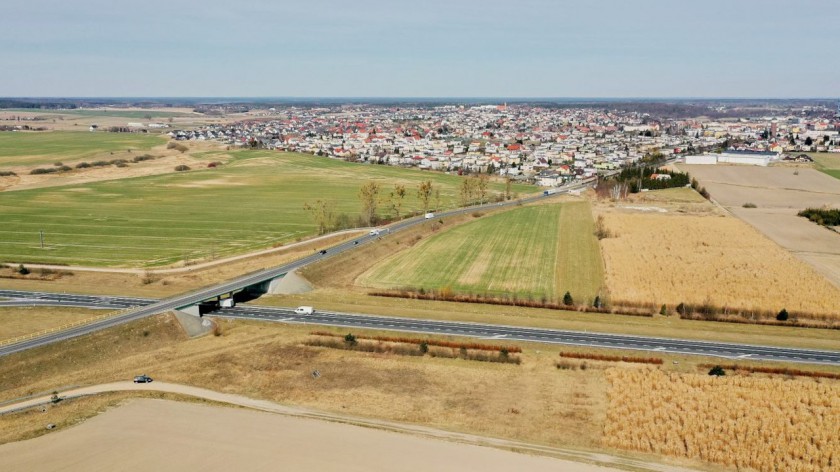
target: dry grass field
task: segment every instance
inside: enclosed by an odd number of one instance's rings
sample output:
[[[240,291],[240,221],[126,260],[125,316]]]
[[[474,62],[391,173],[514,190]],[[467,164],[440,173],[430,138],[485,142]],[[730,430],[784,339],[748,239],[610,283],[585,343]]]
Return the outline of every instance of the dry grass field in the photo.
[[[840,209],[840,185],[830,175],[811,168],[732,166],[681,166],[681,170],[690,172],[706,187],[715,201],[781,246],[809,264],[840,289],[840,235],[795,215],[803,208],[828,206]],[[743,208],[744,203],[753,203],[757,208]]]
[[[187,340],[173,317],[163,315],[57,345],[4,357],[0,363],[0,401],[40,392],[49,392],[62,385],[84,385],[127,379],[144,372],[158,380],[186,384],[332,412],[433,426],[451,430],[579,448],[591,448],[599,446],[606,402],[606,383],[601,369],[560,372],[552,365],[557,352],[529,353],[519,365],[357,352],[305,346],[311,328],[254,322],[222,322],[222,335]],[[322,373],[316,381],[310,374],[316,369]],[[6,419],[0,417],[0,430]]]
[[[733,376],[717,377],[700,374],[668,373],[653,369],[610,369],[606,373],[610,385],[609,404],[604,440],[607,446],[662,455],[699,459],[743,470],[825,471],[840,470],[840,382],[774,378]]]
[[[84,320],[107,314],[108,310],[93,310],[78,308],[52,307],[5,307],[0,310],[0,341],[48,329],[59,327],[66,324]]]
[[[600,240],[606,268],[606,280],[613,302],[623,301],[669,305],[671,309],[679,303],[698,304],[708,303],[723,307],[778,311],[784,308],[790,311],[835,315],[840,305],[840,291],[813,269],[742,221],[719,213],[706,203],[706,210],[681,212],[670,209],[664,213],[652,213],[603,206],[599,209],[608,228],[616,236]]]

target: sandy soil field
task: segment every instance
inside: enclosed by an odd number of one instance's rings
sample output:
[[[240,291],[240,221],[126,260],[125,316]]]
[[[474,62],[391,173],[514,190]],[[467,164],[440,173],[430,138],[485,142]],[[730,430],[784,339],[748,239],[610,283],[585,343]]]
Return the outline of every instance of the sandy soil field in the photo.
[[[532,456],[491,448],[432,439],[324,421],[289,417],[270,413],[150,399],[138,399],[89,420],[76,427],[31,440],[0,446],[0,469],[38,471],[92,471],[96,470],[157,471],[201,470],[206,471],[252,470],[381,471],[415,471],[419,468],[437,471],[481,470],[490,472],[511,470],[589,472],[616,470],[544,457]]]
[[[813,267],[835,285],[840,287],[840,235],[796,215],[801,209],[826,206],[840,208],[840,181],[813,169],[780,167],[724,166],[680,165],[681,169],[690,173],[706,187],[714,200]],[[758,208],[743,208],[744,203],[754,203]]]

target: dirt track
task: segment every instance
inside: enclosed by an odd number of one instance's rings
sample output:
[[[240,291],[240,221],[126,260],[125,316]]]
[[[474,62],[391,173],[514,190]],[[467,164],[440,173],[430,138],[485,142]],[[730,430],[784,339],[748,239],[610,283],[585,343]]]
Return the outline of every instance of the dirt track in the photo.
[[[100,415],[78,426],[30,440],[0,446],[0,470],[52,470],[75,471],[102,470],[275,470],[281,462],[289,470],[378,470],[387,471],[427,469],[432,470],[510,470],[604,472],[616,469],[543,456],[551,456],[609,465],[625,465],[644,470],[665,471],[686,470],[668,466],[623,459],[605,455],[552,448],[363,418],[338,416],[189,386],[159,382],[148,384],[117,382],[61,392],[67,397],[126,390],[142,390],[172,392],[274,413],[279,415],[158,400],[139,399]],[[39,404],[50,400],[45,396],[0,407],[1,413]],[[534,457],[501,449],[515,449],[539,455]]]

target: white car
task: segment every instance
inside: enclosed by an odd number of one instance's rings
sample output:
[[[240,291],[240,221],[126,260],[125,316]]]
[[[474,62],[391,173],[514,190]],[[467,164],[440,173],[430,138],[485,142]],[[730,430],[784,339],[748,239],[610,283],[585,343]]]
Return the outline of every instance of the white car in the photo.
[[[380,230],[378,229],[372,229],[369,234],[373,236],[379,235],[380,234]]]
[[[425,214],[425,219],[430,219],[434,218],[435,214],[430,212]]]
[[[314,313],[314,311],[313,307],[309,306],[298,306],[294,311],[295,314],[304,315],[310,315]]]

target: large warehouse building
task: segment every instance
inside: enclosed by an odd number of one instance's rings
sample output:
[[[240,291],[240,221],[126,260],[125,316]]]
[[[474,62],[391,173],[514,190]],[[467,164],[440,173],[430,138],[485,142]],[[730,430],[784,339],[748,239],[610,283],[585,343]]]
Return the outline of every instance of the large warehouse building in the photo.
[[[686,164],[698,164],[711,165],[721,163],[740,164],[749,165],[766,166],[772,161],[777,159],[779,155],[773,152],[759,151],[748,151],[728,150],[718,154],[713,153],[691,156],[686,156],[685,160]]]

